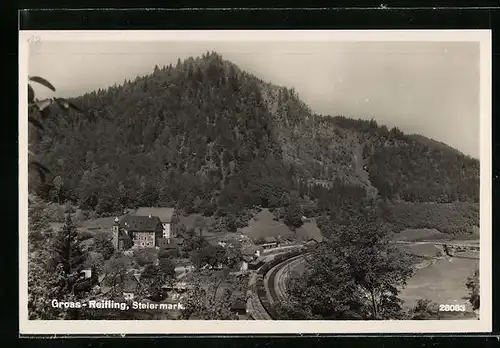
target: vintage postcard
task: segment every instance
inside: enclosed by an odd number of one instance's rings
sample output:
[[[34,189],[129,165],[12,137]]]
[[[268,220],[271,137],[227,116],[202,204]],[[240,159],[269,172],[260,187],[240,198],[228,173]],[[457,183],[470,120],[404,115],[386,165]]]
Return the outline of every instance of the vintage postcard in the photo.
[[[19,73],[19,148],[20,334],[344,333],[491,332],[492,305],[491,234],[491,31],[414,31],[21,31]]]

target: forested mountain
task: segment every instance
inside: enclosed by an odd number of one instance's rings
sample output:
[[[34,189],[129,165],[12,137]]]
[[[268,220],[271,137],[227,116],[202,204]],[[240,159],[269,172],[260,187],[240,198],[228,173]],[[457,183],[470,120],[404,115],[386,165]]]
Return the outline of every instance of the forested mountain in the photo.
[[[404,134],[396,128],[390,129],[375,122],[313,114],[293,89],[275,86],[245,72],[213,51],[198,58],[189,58],[172,66],[155,67],[152,74],[83,95],[71,101],[85,112],[62,117],[54,113],[46,120],[43,134],[31,129],[30,141],[35,142],[35,151],[53,174],[45,184],[31,177],[30,190],[51,201],[69,201],[104,215],[115,214],[126,207],[159,205],[174,206],[188,213],[201,212],[207,215],[236,214],[246,207],[256,205],[279,207],[289,205],[292,191],[297,191],[304,202],[315,200],[320,209],[341,215],[342,207],[375,197],[391,201],[454,203],[458,201],[479,202],[479,162],[453,149],[427,141],[418,136]]]

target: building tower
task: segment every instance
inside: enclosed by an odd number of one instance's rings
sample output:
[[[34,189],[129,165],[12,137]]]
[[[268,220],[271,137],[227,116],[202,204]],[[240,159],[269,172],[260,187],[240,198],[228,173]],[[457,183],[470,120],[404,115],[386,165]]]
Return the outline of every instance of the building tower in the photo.
[[[114,220],[114,223],[112,228],[113,238],[113,245],[116,251],[119,251],[119,220],[117,216]]]

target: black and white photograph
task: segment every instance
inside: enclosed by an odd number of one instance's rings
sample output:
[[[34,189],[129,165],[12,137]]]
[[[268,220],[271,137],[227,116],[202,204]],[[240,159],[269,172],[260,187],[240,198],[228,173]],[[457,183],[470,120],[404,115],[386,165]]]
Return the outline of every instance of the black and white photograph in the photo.
[[[491,36],[490,31],[359,31],[60,31],[20,31],[19,188],[20,206],[20,333],[242,333],[475,332],[491,330]]]

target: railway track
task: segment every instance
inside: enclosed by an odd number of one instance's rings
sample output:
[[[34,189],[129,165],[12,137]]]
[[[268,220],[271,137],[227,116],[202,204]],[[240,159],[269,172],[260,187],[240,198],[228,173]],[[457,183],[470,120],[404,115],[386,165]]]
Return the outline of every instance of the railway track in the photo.
[[[275,266],[265,275],[264,280],[264,284],[266,288],[269,300],[271,303],[278,302],[284,300],[285,296],[285,287],[283,282],[278,282],[283,276],[287,268],[301,261],[304,255],[298,255],[287,260]]]
[[[247,300],[247,313],[255,320],[273,320],[272,310],[269,306],[275,302],[285,300],[286,296],[285,281],[287,276],[286,267],[295,267],[297,263],[302,261],[305,256],[312,253],[304,249],[302,254],[292,256],[271,267],[265,274],[262,273],[263,267],[274,262],[274,257],[277,257],[281,253],[274,255],[267,255],[268,261],[256,271],[249,281],[249,289]],[[276,284],[276,280],[280,280],[279,284]],[[257,285],[261,283],[260,287]],[[286,252],[282,254],[288,254]]]

